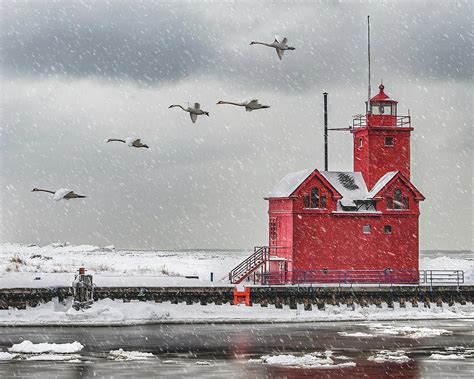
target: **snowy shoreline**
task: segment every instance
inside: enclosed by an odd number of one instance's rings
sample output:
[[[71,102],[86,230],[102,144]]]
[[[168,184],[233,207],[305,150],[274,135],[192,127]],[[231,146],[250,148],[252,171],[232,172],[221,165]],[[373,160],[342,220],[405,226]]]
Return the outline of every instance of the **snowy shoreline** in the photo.
[[[184,286],[193,287],[230,286],[226,276],[231,269],[249,255],[249,251],[187,251],[183,252],[169,251],[116,251],[113,246],[101,247],[85,245],[54,244],[42,247],[33,245],[5,243],[0,245],[0,288],[22,288],[69,287],[79,267],[85,266],[97,286],[124,286],[157,287]],[[291,309],[287,306],[277,310],[272,304],[265,308],[256,303],[253,307],[208,304],[204,305],[196,304],[192,305],[133,301],[127,303],[105,299],[97,301],[88,309],[77,311],[53,298],[52,302],[20,310],[12,308],[0,311],[0,327],[11,326],[114,326],[160,324],[279,323],[358,321],[372,320],[377,321],[435,319],[474,318],[474,304],[437,307],[435,303],[429,308],[412,308],[409,304],[403,309],[396,302],[394,308],[372,306],[351,308],[329,305],[323,310],[315,309],[306,312],[300,304],[297,309]],[[420,259],[420,270],[452,269],[465,270],[465,284],[472,284],[474,280],[474,260],[454,257],[439,256]],[[214,282],[210,281],[210,272],[214,274]]]

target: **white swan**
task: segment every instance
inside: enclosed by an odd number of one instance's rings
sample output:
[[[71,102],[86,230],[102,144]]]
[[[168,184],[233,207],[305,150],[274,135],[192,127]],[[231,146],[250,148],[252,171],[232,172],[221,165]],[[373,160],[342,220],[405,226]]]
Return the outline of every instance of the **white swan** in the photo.
[[[183,111],[191,113],[190,114],[190,116],[193,123],[195,123],[198,115],[205,115],[209,116],[209,112],[200,109],[200,104],[195,102],[194,107],[190,107],[184,108],[183,106],[179,105],[170,105],[169,108],[178,107],[182,109]]]
[[[295,50],[295,48],[293,47],[288,46],[286,37],[282,39],[281,40],[279,36],[275,36],[275,38],[274,42],[269,44],[267,43],[253,41],[249,44],[251,45],[258,44],[266,46],[273,48],[275,48],[278,56],[281,61],[282,58],[285,50]]]
[[[227,104],[246,107],[244,108],[247,110],[245,111],[250,112],[254,110],[270,108],[270,106],[260,104],[257,99],[249,99],[243,101],[239,103],[234,102],[222,101],[217,102],[217,105],[222,104]]]
[[[86,196],[79,195],[77,194],[73,191],[69,189],[62,188],[56,191],[56,192],[48,190],[33,188],[34,189],[30,192],[45,192],[53,194],[53,200],[59,201],[63,199],[68,200],[74,198],[86,198]]]
[[[106,143],[117,141],[115,142],[119,142],[126,143],[128,147],[142,148],[149,148],[149,146],[145,144],[141,143],[141,139],[139,138],[129,137],[124,140],[122,139],[117,139],[111,138],[113,139],[107,139]]]

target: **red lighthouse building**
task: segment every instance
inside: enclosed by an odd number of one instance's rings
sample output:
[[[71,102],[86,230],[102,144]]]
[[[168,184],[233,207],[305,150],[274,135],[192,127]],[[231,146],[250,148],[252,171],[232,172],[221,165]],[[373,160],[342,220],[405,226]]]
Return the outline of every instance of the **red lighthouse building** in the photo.
[[[366,103],[366,116],[356,117],[350,130],[353,136],[353,172],[321,171],[313,168],[287,174],[272,190],[265,199],[269,201],[269,246],[260,249],[238,270],[231,273],[231,282],[238,283],[262,267],[263,282],[279,284],[309,282],[332,282],[341,280],[341,275],[355,276],[358,282],[380,282],[380,276],[390,277],[391,282],[418,282],[419,222],[419,202],[425,199],[410,181],[410,137],[412,130],[409,116],[397,116],[397,102],[389,98],[384,91],[384,85],[379,85],[380,92]]]

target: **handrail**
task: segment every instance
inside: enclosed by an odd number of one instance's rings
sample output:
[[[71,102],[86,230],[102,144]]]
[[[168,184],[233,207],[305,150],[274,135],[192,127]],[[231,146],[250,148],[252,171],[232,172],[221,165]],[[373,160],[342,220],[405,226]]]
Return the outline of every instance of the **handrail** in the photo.
[[[268,272],[264,273],[262,277],[262,284],[274,285],[295,284],[305,284],[320,283],[344,285],[361,284],[379,284],[377,285],[393,284],[430,285],[449,284],[458,286],[464,283],[464,271],[460,270],[294,270],[296,271]]]
[[[396,119],[395,126],[400,127],[411,127],[411,116],[392,116],[388,115],[385,117],[396,117]],[[369,115],[360,115],[362,116],[353,117],[353,120],[352,129],[356,128],[360,128],[367,127],[367,120]]]
[[[247,276],[251,273],[267,260],[269,250],[268,246],[264,246],[260,247],[254,247],[254,253],[243,261],[229,272],[229,281],[232,283],[237,283],[246,276]]]

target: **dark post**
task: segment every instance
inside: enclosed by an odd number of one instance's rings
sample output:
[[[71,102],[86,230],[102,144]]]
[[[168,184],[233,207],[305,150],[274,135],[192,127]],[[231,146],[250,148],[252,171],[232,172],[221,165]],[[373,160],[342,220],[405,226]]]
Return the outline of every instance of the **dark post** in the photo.
[[[325,147],[324,145],[325,157],[325,171],[328,171],[328,123],[327,102],[327,97],[328,93],[324,92],[323,94],[324,98],[324,141]]]

